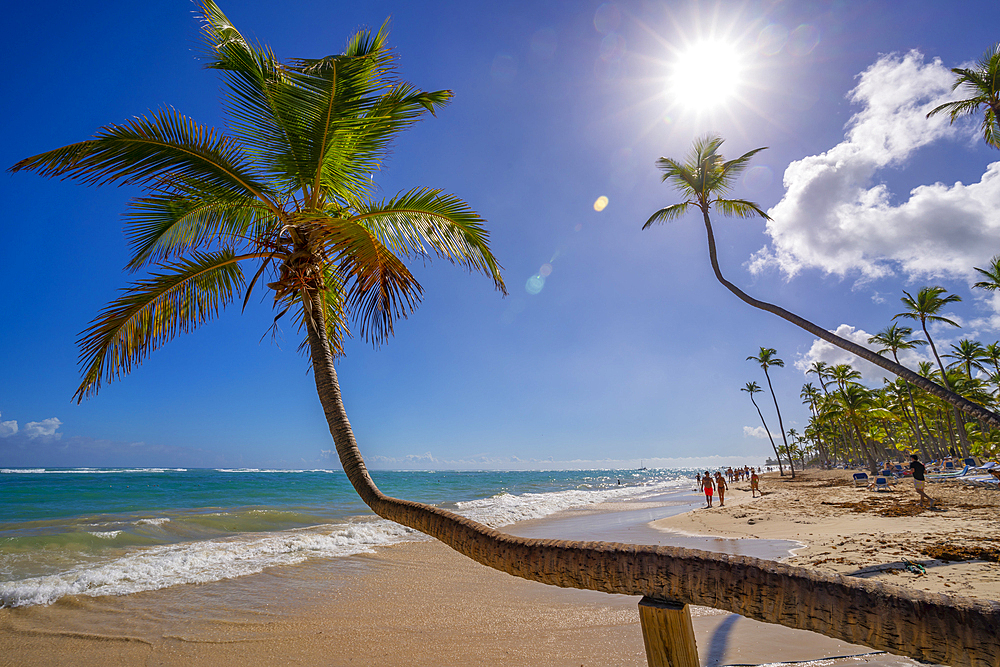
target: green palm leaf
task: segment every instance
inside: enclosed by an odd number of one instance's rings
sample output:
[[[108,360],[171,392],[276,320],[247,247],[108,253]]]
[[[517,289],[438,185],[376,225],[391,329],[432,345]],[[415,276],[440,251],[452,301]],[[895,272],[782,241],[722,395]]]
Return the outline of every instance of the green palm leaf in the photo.
[[[228,304],[243,285],[243,274],[238,264],[239,258],[228,250],[213,254],[193,253],[192,258],[169,264],[162,265],[163,271],[131,285],[94,320],[78,341],[81,349],[80,361],[84,377],[74,396],[78,401],[98,391],[102,383],[129,373],[132,367],[141,363],[145,356],[179,334],[188,332],[217,315],[220,308]]]
[[[134,271],[150,263],[158,262],[213,243],[222,245],[239,243],[262,238],[276,231],[277,221],[269,209],[257,200],[243,198],[232,200],[221,197],[205,197],[193,198],[182,195],[155,193],[149,196],[138,198],[130,202],[125,225],[125,233],[132,250],[132,258],[125,268]]]
[[[175,181],[179,187],[188,187],[195,183],[199,189],[231,197],[258,198],[273,206],[270,192],[232,139],[201,126],[171,109],[166,109],[151,117],[134,118],[122,126],[114,125],[101,128],[95,139],[74,144],[22,160],[12,167],[10,171],[33,170],[43,176],[79,179],[87,185],[121,184],[154,185],[159,188],[170,188]]]
[[[501,292],[506,293],[499,266],[492,254],[482,252],[488,242],[488,234],[484,226],[485,221],[462,200],[436,189],[418,188],[382,202],[371,201],[353,208],[350,220],[363,225],[395,254],[406,256],[432,254],[470,269],[479,271],[492,277],[496,286]]]

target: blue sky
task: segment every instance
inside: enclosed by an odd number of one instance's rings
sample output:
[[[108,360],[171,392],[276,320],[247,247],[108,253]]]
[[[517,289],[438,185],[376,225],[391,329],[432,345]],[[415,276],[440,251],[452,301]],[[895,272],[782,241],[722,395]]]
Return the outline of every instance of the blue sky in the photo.
[[[1000,338],[1000,304],[970,290],[972,270],[1000,251],[1000,153],[976,140],[976,124],[922,118],[937,101],[951,99],[949,68],[973,61],[999,38],[1000,6],[990,0],[947,7],[933,3],[760,2],[318,2],[222,2],[222,9],[245,34],[266,43],[282,58],[317,57],[340,51],[351,33],[389,19],[401,76],[424,90],[454,90],[452,105],[402,135],[378,180],[386,196],[417,186],[440,187],[466,200],[489,221],[493,251],[503,265],[510,295],[503,299],[486,279],[441,262],[412,267],[425,289],[425,301],[380,350],[354,338],[338,367],[346,404],[363,452],[373,467],[527,467],[670,463],[713,455],[758,461],[771,451],[743,387],[748,380],[764,385],[761,369],[744,360],[761,346],[774,347],[787,366],[772,375],[787,428],[803,428],[808,416],[798,397],[810,360],[849,361],[792,326],[740,303],[712,278],[701,220],[692,216],[642,232],[648,215],[679,197],[660,181],[654,163],[659,156],[684,157],[695,137],[712,131],[724,137],[727,158],[766,145],[734,192],[769,209],[775,222],[715,219],[720,258],[726,276],[749,292],[847,335],[867,338],[899,311],[900,292],[938,283],[964,298],[951,312],[964,328],[938,332],[945,344],[966,335],[989,343]],[[157,351],[127,378],[79,405],[69,401],[78,383],[76,337],[128,279],[121,215],[134,189],[83,187],[19,172],[0,177],[7,212],[2,223],[0,362],[0,465],[126,465],[328,467],[332,443],[294,330],[273,343],[265,333],[273,315],[265,302],[238,309]],[[99,127],[169,105],[203,123],[222,128],[220,80],[199,65],[195,4],[179,2],[19,5],[8,11],[4,40],[3,164],[87,138]],[[728,100],[699,110],[670,90],[682,54],[711,38],[735,49]],[[697,77],[723,81],[731,68],[722,66]],[[774,431],[773,407],[759,395]]]

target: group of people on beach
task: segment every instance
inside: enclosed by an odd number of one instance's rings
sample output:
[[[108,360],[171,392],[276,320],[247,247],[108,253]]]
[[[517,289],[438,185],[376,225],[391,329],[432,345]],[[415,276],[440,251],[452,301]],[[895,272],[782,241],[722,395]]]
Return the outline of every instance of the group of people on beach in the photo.
[[[717,490],[720,508],[724,506],[725,491],[729,489],[728,481],[733,483],[749,479],[753,498],[760,492],[759,485],[759,468],[745,466],[741,468],[727,468],[725,478],[721,470],[717,470],[713,475],[708,471],[696,474],[697,483],[704,492],[706,499],[706,506],[710,509],[713,505],[713,498]]]

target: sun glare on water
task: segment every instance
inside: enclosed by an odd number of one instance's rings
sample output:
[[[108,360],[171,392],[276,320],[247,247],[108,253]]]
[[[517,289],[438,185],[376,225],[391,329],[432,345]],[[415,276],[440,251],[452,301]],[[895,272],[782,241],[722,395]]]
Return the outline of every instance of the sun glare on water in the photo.
[[[731,44],[718,40],[699,42],[691,45],[677,55],[670,79],[669,95],[673,102],[697,111],[707,111],[723,106],[735,93],[740,83],[741,66],[739,54]]]

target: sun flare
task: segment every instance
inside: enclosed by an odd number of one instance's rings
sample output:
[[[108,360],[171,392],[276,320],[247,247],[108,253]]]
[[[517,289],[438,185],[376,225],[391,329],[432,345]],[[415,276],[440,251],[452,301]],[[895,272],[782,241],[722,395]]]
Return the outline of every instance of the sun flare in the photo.
[[[670,80],[670,97],[677,103],[694,110],[705,111],[720,107],[733,96],[740,83],[741,73],[740,56],[733,45],[719,40],[706,40],[692,44],[677,55]]]

